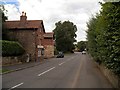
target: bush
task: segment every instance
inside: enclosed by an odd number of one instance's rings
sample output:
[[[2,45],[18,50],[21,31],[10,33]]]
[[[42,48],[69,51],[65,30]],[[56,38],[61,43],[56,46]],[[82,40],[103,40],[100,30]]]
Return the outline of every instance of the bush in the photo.
[[[102,10],[99,15],[98,13],[96,16],[96,17],[91,18],[91,19],[88,23],[88,30],[87,35],[88,43],[87,47],[88,45],[89,52],[94,58],[97,62],[104,64],[107,68],[111,70],[117,75],[120,77],[120,12],[119,14],[120,10],[120,0],[118,3],[114,2],[107,2],[103,4],[101,4],[102,6]]]
[[[2,56],[15,56],[22,55],[25,51],[23,47],[17,42],[11,41],[0,40],[0,44],[2,44]]]

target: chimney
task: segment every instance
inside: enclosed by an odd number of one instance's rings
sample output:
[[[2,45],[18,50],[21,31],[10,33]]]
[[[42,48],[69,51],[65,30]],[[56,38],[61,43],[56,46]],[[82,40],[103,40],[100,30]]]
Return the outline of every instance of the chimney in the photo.
[[[25,12],[22,12],[22,15],[20,17],[20,21],[24,21],[23,22],[27,20],[27,17]]]

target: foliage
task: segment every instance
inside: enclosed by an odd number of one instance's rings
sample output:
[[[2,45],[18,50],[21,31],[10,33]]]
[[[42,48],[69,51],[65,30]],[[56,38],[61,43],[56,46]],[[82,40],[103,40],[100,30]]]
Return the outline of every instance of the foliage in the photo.
[[[2,25],[2,39],[4,40],[8,40],[8,35],[7,37],[8,30],[5,28],[4,23],[7,19],[7,15],[6,17],[5,14],[7,11],[7,9],[6,11],[3,5],[0,5],[0,15],[1,13],[0,21],[0,25]]]
[[[90,21],[89,21],[87,25],[88,25],[87,40],[88,38],[88,46],[89,52],[95,59],[96,60],[100,63],[103,63],[107,68],[112,70],[115,74],[120,75],[120,12],[119,14],[120,10],[120,2],[107,2],[103,4],[101,4],[102,6],[102,10],[99,15],[98,13],[96,16],[97,17],[92,17]]]
[[[77,43],[77,46],[80,52],[85,50],[86,48],[86,43],[88,42],[84,41],[81,41]]]
[[[7,20],[7,16],[5,16],[5,12],[7,12],[7,9],[6,11],[3,5],[0,5],[0,12],[2,15],[2,22],[6,21]]]
[[[2,44],[2,56],[15,56],[22,55],[25,51],[23,47],[17,42],[11,41],[0,40],[0,44]]]
[[[2,69],[4,68],[0,69],[0,74],[11,71],[7,69]]]
[[[63,23],[60,21],[55,24],[56,26],[56,28],[52,31],[54,32],[54,36],[56,44],[56,49],[59,51],[68,52],[69,51],[73,51],[71,50],[75,48],[73,43],[77,40],[75,40],[76,34],[75,33],[77,30],[76,24],[75,26],[72,22],[68,21],[64,21]]]
[[[58,52],[56,48],[55,46],[54,50],[54,54],[57,55],[58,53]]]

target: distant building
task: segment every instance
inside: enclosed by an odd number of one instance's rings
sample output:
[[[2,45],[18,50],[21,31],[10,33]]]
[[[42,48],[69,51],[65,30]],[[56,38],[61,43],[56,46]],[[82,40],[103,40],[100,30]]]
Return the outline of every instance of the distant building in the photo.
[[[10,39],[15,40],[16,40],[25,48],[26,52],[27,55],[28,53],[31,57],[31,60],[38,60],[39,57],[44,54],[45,57],[53,57],[54,55],[54,47],[53,43],[54,43],[53,39],[53,35],[52,31],[51,33],[46,33],[44,27],[43,21],[41,20],[27,20],[27,18],[26,13],[22,12],[22,15],[20,17],[20,22],[19,20],[17,21],[6,21],[5,24],[7,28],[8,30],[9,28],[9,34],[8,34],[10,38]],[[50,55],[47,55],[48,54]]]

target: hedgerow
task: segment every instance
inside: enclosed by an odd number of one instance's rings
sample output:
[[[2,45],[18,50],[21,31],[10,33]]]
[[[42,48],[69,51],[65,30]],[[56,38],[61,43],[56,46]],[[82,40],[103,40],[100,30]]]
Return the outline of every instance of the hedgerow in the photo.
[[[0,40],[0,42],[2,45],[2,54],[3,58],[5,56],[15,56],[22,55],[25,51],[23,47],[17,42],[11,41]]]
[[[88,27],[87,36],[88,42],[88,46],[89,52],[100,65],[101,63],[105,65],[108,69],[112,70],[116,75],[120,76],[120,2],[107,2],[103,4],[101,4],[102,8],[101,12],[94,17],[91,18],[87,25]]]

